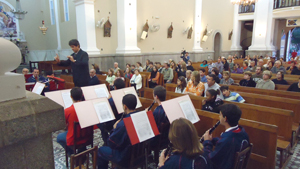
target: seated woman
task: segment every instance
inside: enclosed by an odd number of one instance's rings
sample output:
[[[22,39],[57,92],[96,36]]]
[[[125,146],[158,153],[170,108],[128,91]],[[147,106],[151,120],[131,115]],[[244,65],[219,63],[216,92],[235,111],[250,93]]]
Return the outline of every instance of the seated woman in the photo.
[[[106,80],[110,85],[110,89],[113,90],[114,90],[113,83],[115,79],[114,71],[111,67],[108,71],[108,76],[107,74]]]
[[[234,81],[231,77],[230,79],[231,76],[229,71],[223,71],[223,79],[221,79],[220,84],[226,85],[230,85],[234,83]]]
[[[235,64],[231,73],[242,74],[243,74],[244,70],[243,72],[243,69],[241,69],[239,64]]]
[[[204,60],[202,63],[201,65],[200,63],[200,67],[207,67],[208,66],[207,61],[208,60]]]
[[[169,139],[173,146],[172,153],[165,158],[165,149],[161,154],[159,160],[158,169],[193,169],[191,168],[200,169],[206,169],[210,168],[210,163],[206,156],[202,155],[204,154],[203,149],[203,145],[199,141],[197,131],[193,124],[189,120],[182,118],[180,118],[173,121],[170,126],[169,133]]]
[[[294,83],[286,90],[289,91],[296,92],[300,92],[300,76],[299,78],[299,82],[298,83]]]
[[[183,94],[185,92],[187,84],[185,78],[186,77],[180,76],[177,80],[177,85],[178,85],[175,90],[175,93],[182,93]]]
[[[191,80],[192,81],[188,82],[185,92],[185,93],[189,93],[193,94],[197,96],[202,96],[203,92],[205,88],[203,83],[200,80],[200,75],[198,71],[193,71],[191,76]]]
[[[96,64],[92,64],[92,68],[95,69],[96,73],[97,74],[98,74],[102,75],[102,71],[101,73],[99,66]]]
[[[219,69],[217,68],[213,68],[211,74],[212,74],[216,75],[217,79],[216,78],[216,83],[219,84],[220,82],[220,78],[221,80],[222,76],[219,72]]]
[[[119,71],[118,69],[115,75],[116,76],[115,79],[119,79],[119,78],[123,80],[124,82],[125,80],[123,71],[119,69]]]
[[[284,73],[282,71],[278,71],[278,73],[276,75],[276,79],[271,80],[275,83],[273,84],[287,85],[288,85],[288,83],[285,79],[284,81]]]
[[[242,68],[244,72],[246,71],[250,71],[250,68],[247,66],[249,65],[247,61],[244,61],[243,63],[243,67]]]
[[[175,72],[177,68],[177,63],[176,65],[175,61],[172,60],[170,64],[170,68],[174,70]]]
[[[219,113],[218,106],[222,105],[223,103],[223,101],[216,96],[220,94],[220,90],[218,90],[210,89],[206,91],[206,96],[205,100],[202,101],[202,110],[208,111],[216,113]]]
[[[274,63],[270,61],[267,63],[267,68],[265,69],[271,71],[272,67],[273,69]]]
[[[181,63],[181,67],[177,68],[176,71],[178,73],[178,77],[183,76],[185,77],[186,76],[187,66],[186,68],[186,64],[187,63],[183,62]]]
[[[137,69],[134,71],[135,73],[130,80],[131,86],[135,86],[134,87],[136,90],[137,91],[142,88],[142,78],[140,74],[140,71]]]
[[[188,62],[187,70],[195,71],[194,70],[194,69],[192,65],[192,61],[190,59]]]
[[[160,73],[158,71],[157,66],[154,66],[152,71],[151,72],[151,73],[148,78],[149,84],[149,88],[153,88],[158,85],[159,77],[160,77]]]
[[[234,64],[232,60],[233,59],[228,59],[229,68],[232,73],[234,65]]]
[[[139,71],[139,72],[143,72],[143,68],[141,63],[139,62],[137,62],[136,65],[136,69],[140,70]]]
[[[250,71],[246,71],[245,73],[244,71],[244,79],[239,82],[240,87],[241,86],[252,87],[256,87],[256,83],[252,78],[252,73]]]
[[[133,75],[130,67],[128,68],[126,68],[125,72],[125,76],[123,77],[130,79],[131,79]]]

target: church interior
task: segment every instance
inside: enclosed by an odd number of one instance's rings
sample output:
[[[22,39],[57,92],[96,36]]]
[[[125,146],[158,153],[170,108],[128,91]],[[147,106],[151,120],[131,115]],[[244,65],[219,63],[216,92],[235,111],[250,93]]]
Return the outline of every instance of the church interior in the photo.
[[[0,158],[0,169],[23,169],[111,168],[158,168],[162,169],[181,168],[230,169],[300,169],[300,0],[25,0],[0,0]],[[174,141],[171,132],[177,132],[176,127],[180,122],[191,127],[190,139],[185,140],[193,146],[192,139],[205,139],[194,144],[202,150],[192,156],[186,154],[188,146],[178,147],[185,132]],[[223,138],[231,132],[235,134],[245,132],[247,136],[247,146],[235,140],[221,148],[221,139],[214,142],[214,138]],[[232,125],[233,112],[240,112],[236,124]],[[175,165],[178,154],[183,154],[184,160]],[[134,97],[134,109],[129,108],[133,103],[130,96]],[[232,148],[239,143],[240,150]],[[163,111],[165,123],[160,119]]]

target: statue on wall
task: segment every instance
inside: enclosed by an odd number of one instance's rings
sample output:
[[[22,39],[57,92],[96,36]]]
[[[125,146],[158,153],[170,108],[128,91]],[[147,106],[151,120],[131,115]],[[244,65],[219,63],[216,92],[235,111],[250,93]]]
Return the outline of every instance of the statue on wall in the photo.
[[[104,25],[104,37],[111,37],[111,27],[112,25],[109,20],[109,16],[108,19]]]
[[[230,32],[229,33],[228,40],[231,40],[233,32],[233,30]]]
[[[172,21],[171,24],[169,28],[168,29],[168,34],[167,38],[172,38],[172,34],[173,30]]]
[[[148,37],[148,32],[149,28],[148,21],[147,19],[146,22],[143,28],[143,33],[146,32],[147,33],[146,38]]]
[[[187,39],[191,39],[192,33],[193,31],[192,26],[191,26],[188,32]]]

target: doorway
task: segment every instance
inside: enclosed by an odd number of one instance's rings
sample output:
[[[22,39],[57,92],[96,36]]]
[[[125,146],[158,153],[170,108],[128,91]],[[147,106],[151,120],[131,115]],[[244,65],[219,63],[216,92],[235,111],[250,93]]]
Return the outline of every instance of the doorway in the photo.
[[[214,38],[214,60],[217,60],[220,55],[221,57],[221,35],[218,31],[218,34],[217,32]]]

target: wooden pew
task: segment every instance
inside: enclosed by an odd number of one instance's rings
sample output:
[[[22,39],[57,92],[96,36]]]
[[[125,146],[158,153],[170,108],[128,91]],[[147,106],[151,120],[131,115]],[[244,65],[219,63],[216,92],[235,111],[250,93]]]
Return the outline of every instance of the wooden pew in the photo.
[[[289,86],[290,85],[299,81],[299,76],[296,75],[295,77],[290,77],[291,75],[289,76],[287,75],[286,74],[284,79],[288,82]],[[231,74],[231,78],[235,80],[239,80],[239,81],[243,79],[244,79],[244,75],[243,74],[239,74],[233,73]],[[272,75],[271,79],[276,79],[276,76],[274,75]]]
[[[245,119],[241,119],[239,122],[240,125],[244,127],[250,138],[250,142],[254,144],[253,148],[249,163],[248,164],[248,168],[267,169],[275,169],[276,153],[276,149],[277,141],[276,143],[277,133],[277,126],[261,123]],[[200,110],[196,110],[199,116],[201,121],[195,124],[194,124],[197,130],[199,138],[220,119],[218,114]],[[144,109],[148,107],[152,104],[153,100],[144,98],[139,98],[142,104]],[[225,130],[223,126],[219,126],[213,133],[213,137],[218,137]],[[154,110],[157,105],[155,104],[152,110]]]
[[[73,84],[73,76],[71,75],[62,75],[64,74],[60,75],[60,78],[64,79],[66,83],[68,82],[72,82]]]

